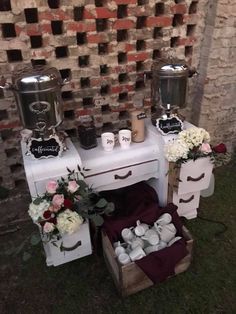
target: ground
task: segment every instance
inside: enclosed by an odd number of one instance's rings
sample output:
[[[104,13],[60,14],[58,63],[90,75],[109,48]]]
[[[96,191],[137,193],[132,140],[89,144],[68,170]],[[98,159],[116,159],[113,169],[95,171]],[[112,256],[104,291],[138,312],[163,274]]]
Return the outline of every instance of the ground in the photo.
[[[135,313],[214,314],[218,313],[227,314],[236,313],[236,302],[235,298],[236,286],[236,230],[235,226],[236,216],[235,206],[236,198],[236,169],[235,162],[216,171],[216,186],[215,193],[212,197],[202,199],[200,205],[199,218],[184,222],[194,237],[194,251],[192,264],[186,272],[169,279],[165,282],[124,299],[119,296],[104,262],[102,254],[93,255],[56,267],[47,267],[41,244],[32,248],[26,240],[25,246],[20,246],[32,232],[38,232],[29,219],[26,213],[30,197],[27,193],[12,193],[10,199],[0,204],[4,219],[1,223],[0,234],[1,238],[0,247],[1,269],[0,274],[0,289],[1,293],[0,314],[54,313],[58,314],[77,313]],[[31,252],[32,257],[24,262],[22,258],[25,251]],[[211,221],[201,219],[200,217],[206,218]]]

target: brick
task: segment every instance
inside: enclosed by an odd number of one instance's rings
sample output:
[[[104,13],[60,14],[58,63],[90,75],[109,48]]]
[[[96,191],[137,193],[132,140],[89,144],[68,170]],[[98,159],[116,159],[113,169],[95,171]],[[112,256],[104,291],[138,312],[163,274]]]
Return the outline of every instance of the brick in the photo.
[[[0,122],[0,130],[9,129],[13,129],[21,126],[21,124],[19,120],[14,120],[16,121],[9,121],[6,123],[2,122],[1,124]]]
[[[171,9],[171,13],[176,14],[183,14],[187,13],[187,6],[184,4],[178,3],[180,4],[176,4],[173,6],[171,6],[170,11]]]
[[[113,24],[113,29],[127,29],[134,28],[135,26],[135,25],[134,21],[127,19],[120,19],[116,20]]]
[[[150,54],[147,52],[140,52],[142,53],[128,54],[127,58],[128,62],[135,61],[135,62],[140,61],[144,61],[150,57]]]
[[[40,25],[41,32],[44,34],[46,33],[51,34],[52,33],[51,24],[49,23],[44,23]]]
[[[187,37],[185,38],[180,38],[178,41],[178,45],[183,46],[191,46],[196,42],[196,38],[194,37]]]
[[[31,36],[40,35],[41,35],[40,25],[38,24],[27,24],[26,27],[26,31],[27,35]]]
[[[113,86],[111,89],[111,93],[116,94],[124,92],[129,92],[134,90],[134,86],[129,84],[125,85],[121,85]]]
[[[89,32],[96,31],[96,26],[94,22],[93,23],[83,22],[69,22],[67,25],[67,29],[68,31],[81,32]]]
[[[87,38],[87,42],[90,43],[102,43],[107,41],[107,35],[106,33],[102,33],[90,34],[88,32]]]
[[[147,19],[146,23],[147,27],[167,27],[172,25],[172,17],[168,16],[149,16],[151,17],[147,17]]]
[[[95,14],[94,14],[87,9],[85,7],[83,13],[83,18],[86,19],[95,19]]]
[[[132,4],[138,5],[137,4],[137,0],[114,0],[114,1],[117,5],[124,4],[129,4],[127,5]]]
[[[95,11],[96,11],[96,14],[97,18],[115,18],[117,17],[117,13],[115,9],[115,11],[112,11],[104,7],[97,7]]]
[[[38,16],[40,21],[45,20],[67,20],[71,19],[70,15],[66,12],[60,9],[54,9],[56,10],[51,10],[40,12],[39,12]]]

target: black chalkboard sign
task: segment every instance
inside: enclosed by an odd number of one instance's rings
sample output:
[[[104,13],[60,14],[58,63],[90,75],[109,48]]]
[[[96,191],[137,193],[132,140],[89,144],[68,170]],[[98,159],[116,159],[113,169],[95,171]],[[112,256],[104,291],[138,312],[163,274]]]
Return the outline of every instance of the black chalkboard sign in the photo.
[[[137,119],[139,120],[144,119],[147,117],[145,112],[141,112],[141,113],[137,115]]]
[[[177,117],[174,116],[170,117],[157,119],[156,127],[157,127],[160,132],[164,135],[172,134],[176,134],[183,130],[183,124],[181,120]]]
[[[57,136],[55,136],[48,139],[34,139],[34,138],[30,140],[28,148],[30,153],[34,158],[39,159],[43,158],[56,157],[61,155],[63,149],[63,145],[62,144]]]

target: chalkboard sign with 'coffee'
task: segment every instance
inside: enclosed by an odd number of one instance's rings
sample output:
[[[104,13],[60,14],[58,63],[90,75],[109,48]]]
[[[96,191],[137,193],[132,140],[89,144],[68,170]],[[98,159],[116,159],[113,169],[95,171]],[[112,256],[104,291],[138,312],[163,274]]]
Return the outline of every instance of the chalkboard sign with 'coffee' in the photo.
[[[55,136],[48,139],[43,139],[45,140],[39,139],[31,139],[30,143],[29,144],[29,151],[32,156],[37,159],[45,158],[54,157],[60,156],[63,150],[63,148],[62,144],[57,136]]]

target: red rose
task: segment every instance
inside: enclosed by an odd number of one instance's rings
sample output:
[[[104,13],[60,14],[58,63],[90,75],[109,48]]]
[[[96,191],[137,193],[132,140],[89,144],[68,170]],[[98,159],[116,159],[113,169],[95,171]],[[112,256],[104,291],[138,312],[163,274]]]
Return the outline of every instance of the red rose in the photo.
[[[56,217],[54,217],[50,219],[47,221],[55,225],[57,224],[57,220]]]
[[[67,199],[65,199],[64,202],[64,207],[70,209],[73,207],[73,204],[71,200]]]
[[[43,213],[43,217],[46,219],[49,219],[51,216],[51,212],[48,210],[47,210]]]
[[[212,150],[216,153],[226,153],[227,152],[227,148],[226,148],[225,144],[221,143],[217,145],[212,148]]]

